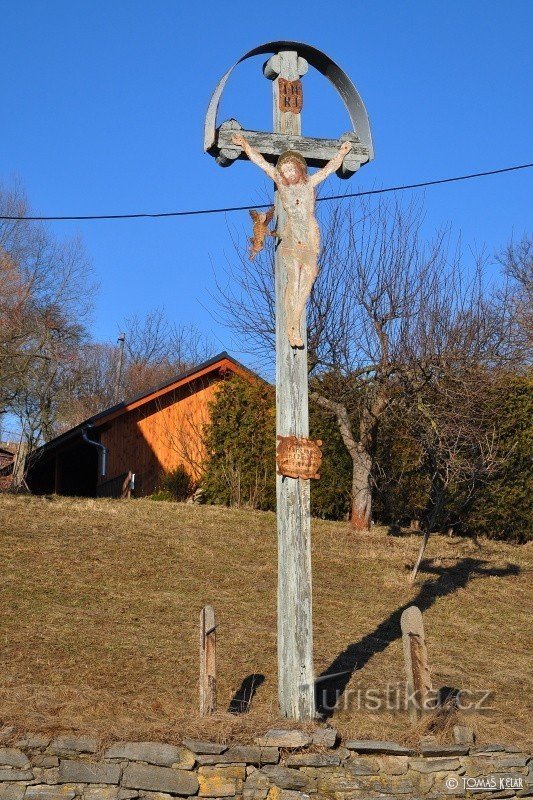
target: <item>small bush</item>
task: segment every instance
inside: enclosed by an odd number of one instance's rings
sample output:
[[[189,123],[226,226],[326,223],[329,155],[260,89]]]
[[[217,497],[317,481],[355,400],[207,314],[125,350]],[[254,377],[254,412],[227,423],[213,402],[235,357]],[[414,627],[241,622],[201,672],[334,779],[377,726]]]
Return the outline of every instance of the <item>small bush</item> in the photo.
[[[193,495],[197,487],[195,482],[183,465],[180,465],[170,473],[165,473],[160,480],[160,486],[158,491],[152,495],[152,500],[171,501],[183,502]]]

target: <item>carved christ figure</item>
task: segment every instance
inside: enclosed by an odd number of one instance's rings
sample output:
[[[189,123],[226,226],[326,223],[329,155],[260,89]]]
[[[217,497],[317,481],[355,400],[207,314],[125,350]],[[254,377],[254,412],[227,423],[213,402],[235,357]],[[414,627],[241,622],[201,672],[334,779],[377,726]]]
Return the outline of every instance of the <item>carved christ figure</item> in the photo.
[[[305,159],[296,151],[287,151],[281,154],[275,167],[268,163],[262,155],[248,143],[244,136],[236,133],[232,138],[234,143],[242,148],[250,160],[259,167],[275,182],[287,219],[283,230],[278,234],[281,240],[279,246],[285,262],[288,276],[284,299],[287,333],[291,347],[303,347],[300,325],[302,316],[313,285],[318,273],[318,258],[320,250],[320,231],[315,215],[315,187],[340,167],[346,155],[353,146],[350,142],[343,143],[338,152],[325,166],[312,175],[308,175]]]

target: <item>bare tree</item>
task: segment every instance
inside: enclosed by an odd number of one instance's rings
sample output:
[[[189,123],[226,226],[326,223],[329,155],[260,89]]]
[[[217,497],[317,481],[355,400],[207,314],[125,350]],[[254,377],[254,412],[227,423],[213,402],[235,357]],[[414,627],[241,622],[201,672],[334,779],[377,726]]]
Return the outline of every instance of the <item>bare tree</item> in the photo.
[[[205,336],[192,325],[172,325],[161,308],[147,312],[144,317],[135,316],[125,320],[120,326],[125,333],[125,352],[119,400],[126,400],[144,393],[157,386],[171,381],[181,373],[205,360],[212,352],[212,347]],[[56,433],[65,430],[98,412],[116,404],[116,376],[119,353],[117,346],[107,343],[85,342],[72,354],[56,425]]]
[[[182,372],[199,364],[213,354],[213,344],[194,325],[172,324],[161,307],[148,312],[144,317],[134,316],[125,319],[124,328],[126,337],[123,391],[126,396],[134,396],[175,377]]]
[[[70,367],[66,379],[66,385],[58,411],[58,418],[56,424],[56,435],[76,425],[82,421],[114,404],[114,391],[117,357],[117,346],[106,343],[84,342],[76,350],[70,363]]]
[[[170,348],[171,326],[162,308],[157,308],[148,312],[142,317],[135,315],[125,318],[124,329],[126,335],[125,346],[127,358],[130,364],[143,364],[166,361],[170,361]]]
[[[531,360],[531,347],[533,340],[533,235],[524,235],[519,242],[513,240],[496,256],[511,284],[510,290],[512,295],[514,308],[523,338],[523,345],[528,361]]]
[[[59,401],[65,384],[65,377],[75,350],[86,336],[86,323],[90,314],[93,289],[89,282],[90,270],[80,240],[58,242],[39,224],[20,220],[0,220],[0,227],[0,380],[2,408],[18,417],[29,447],[52,435]],[[0,206],[3,216],[23,216],[30,211],[21,188],[6,189],[0,186]]]
[[[469,279],[465,279],[458,246],[453,247],[448,231],[440,231],[429,241],[423,240],[421,208],[379,201],[355,206],[343,202],[329,208],[323,216],[323,244],[319,273],[308,309],[309,347],[312,399],[334,416],[353,464],[351,521],[356,529],[367,529],[371,524],[373,468],[376,439],[381,420],[405,395],[415,396],[424,386],[450,371],[460,375],[471,363],[492,362],[507,356],[508,318],[485,299],[481,262],[472,266]],[[264,359],[272,359],[274,347],[273,244],[264,254],[249,262],[241,255],[239,267],[230,265],[227,286],[219,286],[223,320],[237,332],[247,348]]]
[[[501,467],[506,457],[501,451],[493,407],[493,390],[498,373],[474,362],[468,370],[450,370],[417,389],[415,395],[402,398],[398,412],[406,429],[410,429],[420,448],[425,471],[429,474],[430,488],[423,520],[424,534],[416,561],[410,577],[411,583],[415,580],[431,534],[445,515],[446,525],[453,528],[476,491]]]

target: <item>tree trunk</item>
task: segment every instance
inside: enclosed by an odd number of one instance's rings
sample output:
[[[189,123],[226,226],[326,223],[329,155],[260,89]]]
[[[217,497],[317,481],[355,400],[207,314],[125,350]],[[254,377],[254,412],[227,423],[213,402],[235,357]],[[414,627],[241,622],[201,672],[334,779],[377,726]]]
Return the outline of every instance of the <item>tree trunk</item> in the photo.
[[[376,432],[378,415],[381,411],[383,405],[381,399],[375,403],[371,411],[364,411],[360,423],[360,442],[354,437],[352,427],[346,407],[340,403],[331,400],[320,395],[315,391],[309,396],[323,408],[335,415],[343,441],[352,459],[353,464],[351,500],[351,524],[357,530],[369,530],[371,525],[371,509],[372,505],[371,476],[373,462],[372,449]]]
[[[444,486],[435,468],[434,476],[432,481],[431,496],[434,500],[433,508],[427,514],[427,529],[424,534],[420,547],[418,556],[410,576],[410,583],[414,584],[425,553],[426,548],[432,531],[433,530],[439,515],[444,505],[445,497],[445,490]]]
[[[25,478],[26,460],[29,452],[29,448],[26,441],[21,440],[18,447],[15,457],[12,479],[12,488],[16,491],[20,491],[24,485]]]
[[[356,452],[352,454],[353,462],[352,491],[352,506],[351,523],[356,530],[370,530],[372,515],[372,472],[374,451],[379,419],[386,405],[385,400],[378,392],[370,407],[362,407],[359,425],[359,441],[356,447]]]
[[[353,461],[352,485],[351,498],[351,524],[357,530],[369,530],[371,526],[372,492],[371,491],[371,480],[372,458],[359,444],[356,456]]]

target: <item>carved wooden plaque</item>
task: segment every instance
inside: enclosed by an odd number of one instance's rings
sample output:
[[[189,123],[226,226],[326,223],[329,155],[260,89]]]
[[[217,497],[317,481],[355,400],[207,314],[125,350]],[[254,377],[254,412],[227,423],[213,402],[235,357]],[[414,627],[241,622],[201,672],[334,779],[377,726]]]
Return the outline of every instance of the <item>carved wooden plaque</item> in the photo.
[[[322,462],[321,440],[313,440],[303,437],[290,436],[284,437],[278,435],[277,456],[277,473],[286,477],[308,479],[318,479],[320,476],[318,471]]]
[[[303,93],[302,84],[300,80],[291,81],[280,77],[278,78],[279,88],[279,107],[281,112],[290,112],[297,114],[301,112],[303,105]]]

